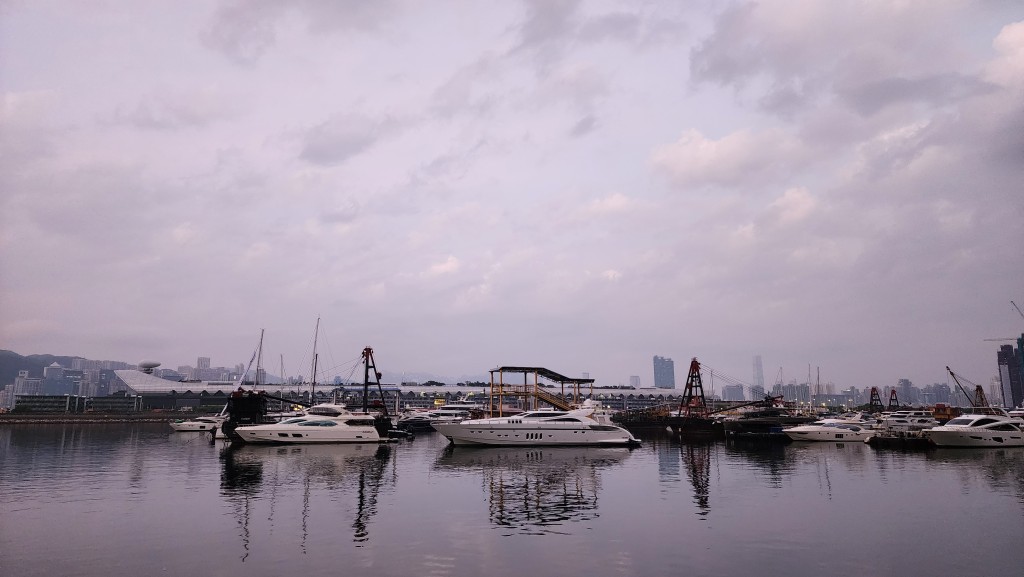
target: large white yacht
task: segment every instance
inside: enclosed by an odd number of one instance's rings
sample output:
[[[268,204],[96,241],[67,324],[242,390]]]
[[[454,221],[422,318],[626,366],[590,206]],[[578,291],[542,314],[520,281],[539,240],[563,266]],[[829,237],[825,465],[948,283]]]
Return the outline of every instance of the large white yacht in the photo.
[[[1024,420],[1009,416],[1006,411],[1000,408],[987,407],[982,409],[975,409],[973,413],[959,416],[942,425],[927,429],[923,432],[931,442],[940,447],[1024,447]]]
[[[549,410],[537,410],[520,413],[514,416],[464,420],[457,423],[434,423],[434,428],[456,445],[535,446],[571,446],[586,445],[609,446],[632,446],[640,444],[628,431],[609,422],[601,422],[593,417],[601,417],[595,413],[600,408],[588,400],[583,407],[569,411]]]
[[[458,422],[484,414],[485,406],[473,403],[449,403],[430,410],[412,411],[399,416],[396,423],[397,428],[410,431],[434,431],[433,424],[438,423]]]
[[[233,432],[243,441],[249,443],[368,443],[381,442],[382,439],[375,426],[375,415],[368,413],[350,411],[342,404],[319,404],[307,409],[304,415],[287,419],[277,423],[237,427]]]
[[[842,442],[864,441],[876,433],[874,429],[857,424],[838,422],[819,422],[790,428],[782,430],[789,438],[795,441]]]

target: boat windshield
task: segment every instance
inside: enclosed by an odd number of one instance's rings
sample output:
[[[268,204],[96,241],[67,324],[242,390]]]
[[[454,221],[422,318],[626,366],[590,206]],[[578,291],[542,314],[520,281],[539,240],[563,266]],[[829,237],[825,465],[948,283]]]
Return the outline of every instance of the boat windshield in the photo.
[[[963,426],[968,425],[974,420],[971,418],[963,417],[959,417],[951,420],[947,422],[947,425],[959,425]]]
[[[307,419],[304,417],[294,417],[281,421],[280,424],[292,424],[302,422],[303,422]]]

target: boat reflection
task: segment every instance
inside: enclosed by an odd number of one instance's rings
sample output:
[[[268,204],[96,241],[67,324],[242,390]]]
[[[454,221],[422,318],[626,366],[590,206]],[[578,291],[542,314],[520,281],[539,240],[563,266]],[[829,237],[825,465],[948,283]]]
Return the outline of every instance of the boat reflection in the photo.
[[[571,531],[563,527],[567,524],[588,521],[598,517],[598,498],[601,490],[600,471],[621,464],[630,454],[629,448],[547,447],[457,447],[451,445],[445,448],[435,463],[435,468],[475,472],[482,474],[488,502],[489,521],[494,525],[508,531],[504,534],[567,534]]]
[[[710,513],[710,479],[712,452],[712,448],[717,445],[714,441],[700,440],[692,440],[681,446],[681,457],[694,490],[694,502],[697,508],[697,514],[702,519],[706,519]]]
[[[254,540],[254,534],[263,529],[251,526],[251,520],[256,517],[272,531],[277,526],[295,524],[300,528],[300,549],[305,553],[311,524],[326,524],[329,532],[335,535],[338,528],[334,525],[339,518],[351,518],[351,530],[354,542],[363,543],[369,540],[369,523],[377,511],[378,496],[381,489],[395,482],[390,466],[393,461],[390,446],[377,444],[335,445],[228,445],[221,452],[221,495],[231,506],[237,521],[244,551],[242,561],[247,557]],[[317,510],[322,511],[324,502],[330,510],[327,516],[317,515],[310,505],[317,502]],[[338,509],[351,509],[355,509],[338,516]]]

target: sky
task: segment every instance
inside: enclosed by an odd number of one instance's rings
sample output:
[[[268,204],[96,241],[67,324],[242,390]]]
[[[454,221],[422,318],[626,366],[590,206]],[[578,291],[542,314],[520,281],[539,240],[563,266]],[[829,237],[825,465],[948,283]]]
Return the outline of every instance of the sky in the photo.
[[[43,353],[125,361],[155,360],[172,369],[208,355],[216,367],[248,362],[261,336],[270,372],[309,376],[315,344],[320,371],[337,371],[369,345],[385,374],[429,374],[451,383],[503,365],[543,366],[571,377],[588,373],[600,385],[627,384],[632,374],[653,385],[653,355],[672,357],[681,388],[691,357],[719,375],[750,384],[755,354],[763,359],[765,383],[814,380],[841,388],[948,382],[945,366],[982,385],[997,375],[998,340],[1024,333],[1024,271],[1024,6],[1017,2],[843,1],[688,2],[518,1],[2,0],[0,18],[0,347],[25,355]]]

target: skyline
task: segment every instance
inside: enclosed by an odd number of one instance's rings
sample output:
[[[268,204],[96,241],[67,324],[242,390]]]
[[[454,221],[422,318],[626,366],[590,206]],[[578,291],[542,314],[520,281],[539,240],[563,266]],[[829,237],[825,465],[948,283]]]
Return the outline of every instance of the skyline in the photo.
[[[317,348],[342,364],[372,345],[381,369],[458,378],[505,365],[540,366],[610,384],[653,383],[652,355],[673,358],[682,368],[692,356],[717,372],[750,383],[752,357],[762,356],[766,386],[816,368],[837,387],[946,382],[945,366],[985,387],[997,371],[998,339],[1024,334],[1024,320],[1009,302],[1024,303],[1024,6],[1011,3],[896,3],[787,1],[752,3],[512,2],[154,2],[6,2],[0,24],[0,349],[185,366],[204,355],[228,366],[248,360],[265,328],[264,354],[294,374],[310,373],[315,322],[321,319]]]

